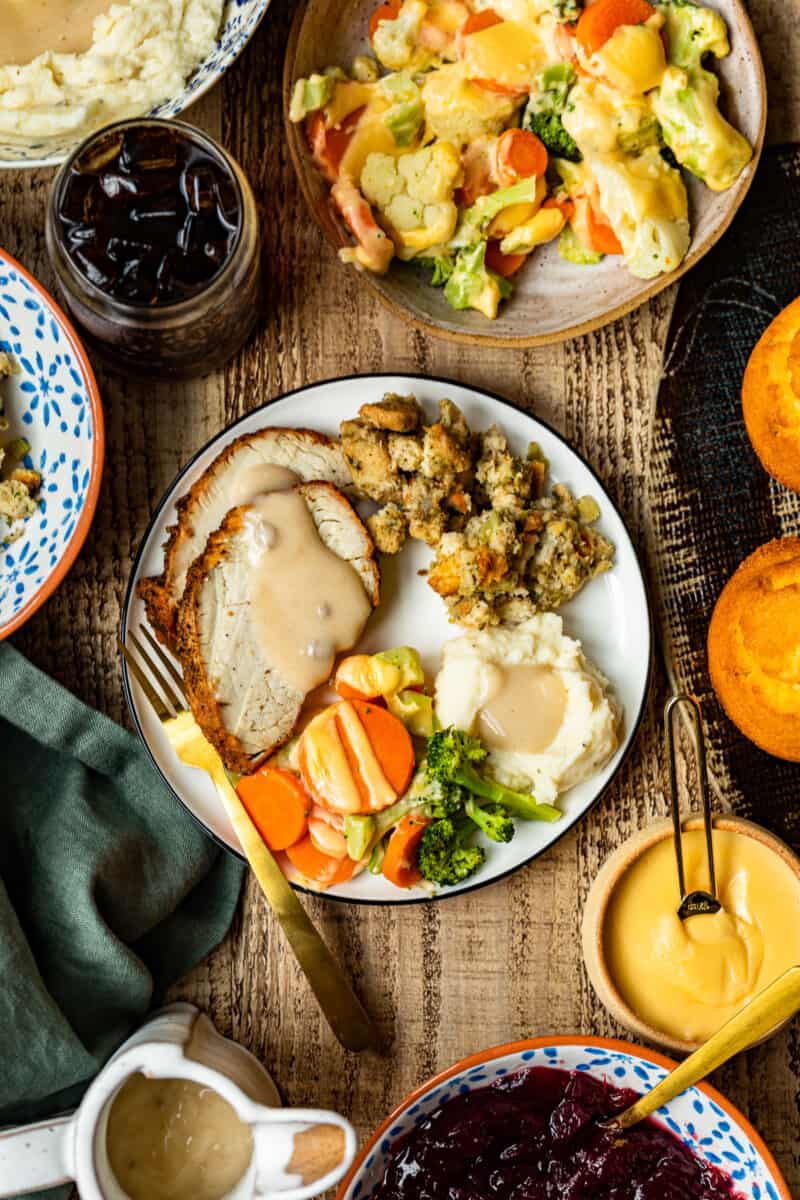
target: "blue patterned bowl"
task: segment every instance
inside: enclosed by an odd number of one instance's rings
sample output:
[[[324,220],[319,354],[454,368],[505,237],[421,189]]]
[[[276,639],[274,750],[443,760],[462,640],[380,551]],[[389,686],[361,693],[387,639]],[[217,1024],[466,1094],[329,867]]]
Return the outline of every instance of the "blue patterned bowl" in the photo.
[[[104,454],[104,427],[101,403],[96,381],[82,345],[66,317],[40,285],[11,257],[0,249],[0,348],[11,355],[19,370],[2,384],[6,415],[11,426],[2,439],[23,436],[32,447],[23,464],[42,473],[39,511],[26,520],[21,537],[0,549],[0,640],[19,628],[53,592],[74,562],[92,522],[100,485]]]
[[[186,82],[182,92],[158,105],[149,115],[170,118],[176,117],[215,85],[235,61],[250,40],[266,12],[271,0],[228,0],[216,46]],[[40,140],[28,143],[17,141],[0,142],[0,168],[39,167],[59,164],[83,139],[85,132],[76,138]]]
[[[393,1145],[432,1112],[453,1096],[486,1086],[502,1076],[527,1067],[542,1066],[587,1072],[618,1087],[644,1092],[659,1083],[675,1064],[659,1054],[624,1042],[602,1038],[553,1037],[527,1040],[490,1049],[463,1060],[414,1091],[371,1136],[341,1186],[336,1200],[370,1200],[382,1177]],[[749,1200],[793,1200],[769,1151],[747,1120],[714,1089],[706,1084],[691,1088],[658,1112],[657,1118],[698,1155],[728,1173],[740,1193]]]

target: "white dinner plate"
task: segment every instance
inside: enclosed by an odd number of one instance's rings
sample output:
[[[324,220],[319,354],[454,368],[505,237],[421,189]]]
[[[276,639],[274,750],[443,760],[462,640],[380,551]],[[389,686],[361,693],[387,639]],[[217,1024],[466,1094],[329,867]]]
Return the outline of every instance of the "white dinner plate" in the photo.
[[[134,592],[139,578],[161,574],[166,528],[175,521],[177,501],[231,439],[266,426],[309,427],[336,436],[341,420],[355,416],[361,404],[379,399],[387,391],[416,395],[431,416],[440,397],[447,396],[460,406],[473,429],[479,430],[498,423],[516,453],[524,454],[530,441],[538,442],[550,465],[550,482],[564,482],[576,496],[593,495],[602,509],[599,527],[617,547],[613,569],[589,583],[575,599],[561,610],[566,634],[580,639],[587,655],[609,679],[625,712],[622,745],[604,770],[561,796],[562,820],[556,823],[518,821],[512,842],[488,845],[485,866],[461,885],[437,892],[436,899],[462,893],[497,880],[534,859],[567,832],[595,803],[619,769],[638,729],[646,698],[651,662],[651,618],[647,593],[637,555],[617,509],[590,467],[551,428],[496,396],[448,380],[410,375],[379,374],[342,378],[303,387],[247,414],[208,443],[183,469],[164,496],[142,541],[129,583],[122,618],[122,638],[145,622],[144,606]],[[382,560],[382,598],[357,649],[363,653],[405,644],[419,648],[430,681],[436,673],[442,645],[462,631],[448,622],[444,603],[419,574],[430,562],[431,550],[422,543],[410,542],[399,556]],[[133,719],[154,764],[174,794],[217,841],[239,855],[239,844],[208,776],[181,763],[171,750],[159,722],[123,661],[124,686]],[[431,899],[422,889],[402,890],[366,872],[324,893],[331,898],[364,903],[408,903]]]

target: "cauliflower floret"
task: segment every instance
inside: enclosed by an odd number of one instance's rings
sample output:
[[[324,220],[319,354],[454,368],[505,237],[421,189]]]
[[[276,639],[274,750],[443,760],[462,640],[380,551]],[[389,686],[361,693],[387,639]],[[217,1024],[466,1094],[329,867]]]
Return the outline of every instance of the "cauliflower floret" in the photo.
[[[752,157],[752,150],[746,139],[721,114],[718,107],[719,83],[715,75],[701,67],[688,70],[670,66],[665,73],[660,87],[652,96],[653,109],[661,125],[665,141],[681,164],[701,179],[714,191],[722,191],[732,186]]]
[[[427,74],[422,90],[428,132],[438,138],[454,143],[460,147],[474,141],[483,135],[497,135],[503,131],[520,102],[514,97],[492,92],[477,86],[466,78],[464,63],[446,65]]]
[[[686,255],[690,239],[687,195],[680,173],[665,162],[656,147],[650,147],[634,158],[620,159],[600,155],[590,161],[590,167],[599,191],[600,208],[606,215],[616,236],[622,245],[626,264],[632,273],[639,278],[648,279],[676,269]]]
[[[375,153],[368,155],[361,176],[361,187],[364,195],[379,211],[391,234],[399,257],[407,261],[420,252],[448,241],[455,229],[458,213],[452,198],[454,188],[459,181],[461,171],[459,155],[451,144],[440,142],[396,159],[390,155]]]
[[[423,67],[430,57],[429,52],[419,47],[420,30],[428,10],[428,4],[421,0],[406,0],[395,20],[386,19],[380,20],[372,37],[372,45],[376,56],[383,65],[392,70],[399,70],[412,66],[416,69]]]
[[[461,174],[460,156],[453,145],[443,141],[424,148],[416,153],[405,155],[398,160],[398,170],[404,181],[409,195],[426,203],[439,203],[452,197],[454,187],[460,182]]]

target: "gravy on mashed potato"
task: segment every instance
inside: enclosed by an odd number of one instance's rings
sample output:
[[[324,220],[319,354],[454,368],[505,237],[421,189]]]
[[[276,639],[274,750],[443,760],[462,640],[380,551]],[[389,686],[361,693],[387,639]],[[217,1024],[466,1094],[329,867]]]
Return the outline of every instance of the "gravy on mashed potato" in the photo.
[[[603,769],[619,746],[621,714],[607,681],[583,654],[581,643],[564,635],[561,617],[543,612],[517,625],[492,627],[453,639],[444,646],[441,669],[436,680],[436,713],[443,727],[452,725],[480,736],[489,751],[489,763],[498,780],[512,787],[532,788],[538,801],[552,804],[560,793]]]
[[[4,64],[24,65],[48,50],[59,53],[77,54],[89,50],[93,42],[95,17],[109,9],[113,0],[6,0],[0,7],[0,58]]]
[[[225,0],[7,0],[0,5],[0,137],[12,140],[33,140],[66,137],[74,142],[107,123],[148,113],[153,107],[181,91],[187,78],[208,55],[217,41]]]

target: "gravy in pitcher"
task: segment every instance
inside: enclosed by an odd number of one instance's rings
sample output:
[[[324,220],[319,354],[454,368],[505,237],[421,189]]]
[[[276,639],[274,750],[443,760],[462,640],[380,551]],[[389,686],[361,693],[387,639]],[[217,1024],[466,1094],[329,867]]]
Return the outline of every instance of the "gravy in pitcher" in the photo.
[[[106,1147],[111,1167],[119,1185],[131,1200],[222,1200],[237,1184],[248,1169],[253,1151],[252,1133],[226,1101],[214,1091],[189,1080],[152,1078],[137,1073],[127,1080],[114,1099],[108,1119]]]

